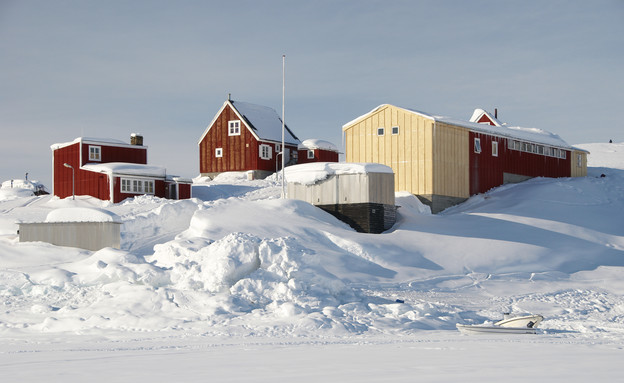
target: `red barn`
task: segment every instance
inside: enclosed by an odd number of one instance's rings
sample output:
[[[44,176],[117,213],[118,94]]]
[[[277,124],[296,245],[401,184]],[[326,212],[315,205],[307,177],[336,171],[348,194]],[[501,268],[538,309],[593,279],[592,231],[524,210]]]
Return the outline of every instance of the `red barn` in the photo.
[[[327,141],[316,139],[306,139],[298,147],[298,163],[300,164],[314,162],[338,162],[339,158],[339,150],[335,145]]]
[[[147,165],[147,147],[142,145],[142,136],[132,134],[130,145],[120,140],[88,138],[80,137],[71,142],[55,144],[51,146],[53,153],[53,195],[63,198],[74,195],[88,195],[115,203],[131,197],[145,194],[174,199],[191,198],[191,181],[182,179],[177,177],[167,176],[165,167]]]
[[[283,151],[281,147],[282,137],[282,120],[274,109],[259,105],[227,99],[224,103],[204,132],[199,140],[200,172],[202,176],[214,177],[221,173],[231,171],[252,171],[254,178],[263,178],[280,169],[282,161],[281,152],[285,153],[285,162],[289,165],[297,163],[297,149],[300,141],[286,125],[285,130],[285,147]]]

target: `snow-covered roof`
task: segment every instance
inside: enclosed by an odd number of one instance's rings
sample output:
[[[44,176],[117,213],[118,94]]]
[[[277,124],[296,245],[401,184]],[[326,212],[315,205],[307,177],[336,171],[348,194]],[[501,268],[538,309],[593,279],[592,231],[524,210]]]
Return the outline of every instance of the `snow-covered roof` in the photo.
[[[282,137],[282,120],[274,109],[259,105],[237,101],[231,101],[231,103],[237,111],[243,118],[250,128],[254,130],[260,139],[274,141],[281,141]],[[285,125],[285,142],[295,144],[299,143],[299,139]]]
[[[396,107],[407,112],[415,114],[433,121],[466,128],[472,131],[497,136],[544,144],[557,147],[569,149],[574,149],[558,135],[541,129],[517,127],[505,125],[501,126],[494,126],[487,124],[482,124],[441,116],[436,116],[408,108]],[[343,126],[343,132],[350,126],[368,117],[383,108],[392,106],[388,104],[384,104],[377,107],[371,111],[351,121]]]
[[[376,163],[347,163],[325,162],[318,162],[314,163],[309,163],[290,166],[285,168],[285,176],[287,181],[291,183],[296,183],[310,185],[327,178],[331,175],[356,174],[379,173],[388,173],[392,174],[393,170],[388,166]]]
[[[269,107],[240,101],[226,100],[225,102],[213,120],[208,126],[200,138],[198,142],[201,142],[225,107],[229,105],[235,112],[258,140],[265,141],[270,141],[278,143],[282,141],[282,120],[275,110]],[[285,124],[285,143],[297,145],[300,141]]]
[[[83,165],[81,169],[94,172],[118,175],[124,175],[139,176],[163,178],[166,176],[166,168],[159,166],[150,165],[119,162],[109,162],[111,163],[89,164]]]
[[[483,115],[487,116],[489,120],[493,122],[495,126],[501,126],[506,125],[501,122],[493,115],[487,111],[483,109],[478,108],[476,109],[475,109],[469,121],[472,122],[479,123],[479,121]]]
[[[50,149],[55,150],[78,143],[84,143],[105,145],[122,146],[137,148],[147,149],[147,146],[139,145],[132,145],[127,142],[115,139],[109,138],[78,137],[72,141],[68,142],[51,144]]]
[[[97,208],[77,207],[73,207],[69,208],[63,208],[52,210],[47,216],[44,222],[50,223],[69,222],[109,222],[122,223],[121,218],[115,214],[107,210]]]
[[[337,147],[332,143],[324,140],[318,139],[305,139],[302,143],[298,145],[298,149],[302,150],[307,149],[316,149],[327,150],[337,152],[339,151]]]

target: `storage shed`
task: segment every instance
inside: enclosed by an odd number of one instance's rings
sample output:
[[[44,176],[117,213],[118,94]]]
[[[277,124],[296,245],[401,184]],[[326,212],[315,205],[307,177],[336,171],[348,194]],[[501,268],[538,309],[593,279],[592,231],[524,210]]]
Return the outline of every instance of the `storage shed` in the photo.
[[[394,174],[391,168],[385,165],[369,163],[343,163],[317,162],[286,167],[285,172],[288,198],[303,200],[312,204],[324,210],[345,222],[359,232],[380,233],[391,228],[396,221],[396,212],[394,188]]]
[[[64,208],[51,211],[43,222],[18,222],[19,228],[19,242],[41,241],[50,243],[54,245],[82,248],[87,250],[96,251],[106,247],[120,248],[120,235],[121,219],[113,213],[103,209],[89,208]]]

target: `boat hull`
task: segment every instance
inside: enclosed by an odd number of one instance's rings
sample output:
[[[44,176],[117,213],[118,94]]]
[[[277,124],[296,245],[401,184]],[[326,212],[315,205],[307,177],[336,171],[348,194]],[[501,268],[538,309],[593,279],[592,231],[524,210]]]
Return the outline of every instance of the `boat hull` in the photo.
[[[456,326],[461,333],[466,334],[492,333],[505,334],[536,334],[537,330],[535,328],[521,327],[508,327],[495,325],[491,326],[475,325],[467,325],[457,324]]]

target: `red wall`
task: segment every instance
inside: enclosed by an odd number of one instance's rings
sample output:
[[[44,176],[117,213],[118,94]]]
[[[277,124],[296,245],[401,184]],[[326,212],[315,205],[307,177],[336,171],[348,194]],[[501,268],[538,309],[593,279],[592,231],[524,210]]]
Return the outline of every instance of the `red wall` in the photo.
[[[298,151],[298,164],[301,164],[315,162],[338,162],[339,158],[339,153],[334,151],[318,149],[314,149],[314,158],[311,159],[307,157],[308,149],[302,149]]]
[[[122,147],[102,145],[95,143],[83,143],[82,158],[82,165],[89,163],[125,162],[128,163],[147,164],[147,148],[143,146]],[[101,161],[89,161],[89,146],[100,146],[101,150]]]
[[[486,192],[492,188],[503,184],[503,173],[509,173],[532,177],[571,177],[571,152],[567,151],[565,159],[551,157],[544,155],[513,150],[507,148],[507,139],[480,133],[470,132],[469,149],[470,195]],[[474,138],[480,138],[482,151],[478,154],[474,152]],[[498,157],[492,157],[492,141],[498,141]]]
[[[54,195],[63,198],[72,196],[72,169],[64,167],[64,162],[74,167],[75,187],[75,195],[90,195],[105,200],[109,200],[109,187],[107,175],[81,170],[79,160],[79,142],[65,147],[55,150],[53,155],[54,187]]]

